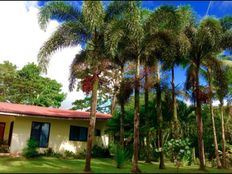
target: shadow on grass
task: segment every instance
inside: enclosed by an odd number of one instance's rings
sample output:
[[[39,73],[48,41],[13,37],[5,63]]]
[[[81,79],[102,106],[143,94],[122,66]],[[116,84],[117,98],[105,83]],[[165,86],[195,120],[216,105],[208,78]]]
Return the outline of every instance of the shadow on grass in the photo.
[[[13,173],[15,172],[20,173],[24,173],[28,172],[33,173],[74,173],[72,172],[79,173],[83,173],[84,165],[86,160],[80,159],[61,159],[49,157],[41,157],[34,159],[27,160],[23,158],[14,158],[4,157],[0,159],[0,173],[4,173],[9,172]],[[202,171],[198,170],[198,166],[191,166],[181,167],[177,170],[173,163],[166,162],[166,169],[161,169],[163,170],[158,169],[159,165],[158,163],[147,164],[143,162],[139,162],[139,167],[143,173],[231,173],[232,170],[221,169],[211,168],[207,168],[206,171]],[[107,159],[100,158],[96,159],[92,159],[92,173],[130,173],[132,167],[130,162],[126,162],[124,166],[120,169],[116,168],[116,162],[112,159]]]

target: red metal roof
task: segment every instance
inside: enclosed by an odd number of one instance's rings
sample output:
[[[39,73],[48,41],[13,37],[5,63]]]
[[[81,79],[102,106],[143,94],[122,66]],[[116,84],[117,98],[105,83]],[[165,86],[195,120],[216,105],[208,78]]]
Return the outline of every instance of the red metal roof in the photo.
[[[8,103],[0,102],[0,112],[9,113],[20,114],[24,115],[37,116],[41,116],[57,118],[78,119],[89,119],[90,113],[90,112],[79,111],[73,110],[60,109],[43,107],[35,106],[31,105],[17,104]],[[110,119],[112,116],[110,114],[96,113],[96,118],[99,119]]]

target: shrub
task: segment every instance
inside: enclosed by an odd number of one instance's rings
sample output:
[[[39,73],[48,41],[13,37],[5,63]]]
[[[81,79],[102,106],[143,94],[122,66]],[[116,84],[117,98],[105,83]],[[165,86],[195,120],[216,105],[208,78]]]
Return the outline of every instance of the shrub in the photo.
[[[9,151],[8,140],[0,140],[0,153],[8,153]]]
[[[54,155],[55,152],[54,152],[52,148],[49,148],[45,150],[43,155],[48,156],[49,156],[49,157]]]
[[[0,145],[8,145],[8,140],[0,140]]]
[[[27,142],[27,147],[23,149],[23,153],[22,153],[24,157],[29,158],[34,158],[39,156],[39,154],[37,150],[38,148],[38,143],[33,139],[29,139]]]
[[[164,151],[168,157],[169,157],[171,161],[178,163],[183,162],[187,162],[188,165],[191,165],[192,161],[192,151],[190,147],[190,143],[191,144],[188,138],[184,139],[172,139],[165,144],[164,147]]]
[[[84,151],[79,153],[75,156],[79,159],[85,159],[86,155],[86,151]]]
[[[9,153],[9,147],[7,146],[1,146],[0,149],[0,153]]]
[[[53,152],[55,153],[51,156],[54,157],[59,158],[59,159],[63,158],[63,155],[61,153]]]
[[[111,157],[110,154],[110,152],[108,148],[101,147],[96,145],[94,145],[92,149],[92,157],[99,158],[107,158]]]
[[[125,162],[125,160],[126,156],[124,151],[123,148],[122,149],[119,145],[118,147],[117,145],[115,155],[115,159],[117,166],[115,167],[120,168],[122,168]]]
[[[61,159],[66,158],[63,156],[65,155],[58,152],[55,152],[50,146],[49,148],[45,150],[43,154],[41,154],[41,155],[49,157],[53,157]]]
[[[77,159],[78,158],[76,154],[75,153],[71,151],[65,150],[63,156],[64,159]]]

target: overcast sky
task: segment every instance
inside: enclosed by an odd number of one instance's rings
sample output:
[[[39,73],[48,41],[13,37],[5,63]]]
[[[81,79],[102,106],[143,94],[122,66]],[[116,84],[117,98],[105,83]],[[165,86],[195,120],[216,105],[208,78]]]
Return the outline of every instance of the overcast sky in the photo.
[[[0,1],[0,20],[1,24],[0,31],[0,62],[1,64],[4,60],[8,60],[13,63],[17,65],[18,68],[21,68],[28,63],[32,62],[37,63],[37,56],[39,49],[42,45],[56,29],[59,24],[58,22],[54,20],[50,22],[46,31],[46,33],[39,28],[37,16],[39,9],[38,2],[12,1]],[[77,47],[67,48],[57,52],[51,57],[51,61],[49,64],[48,73],[46,76],[56,80],[63,85],[62,91],[68,94],[66,99],[62,104],[62,108],[70,108],[73,101],[84,97],[83,93],[74,91],[71,94],[68,90],[68,86],[69,68],[74,57],[81,49],[79,46]],[[185,4],[190,4],[200,17],[204,16],[210,4],[210,8],[208,12],[209,15],[214,15],[217,17],[221,17],[227,15],[232,14],[232,2],[226,1],[216,2],[211,1],[211,5],[209,1],[200,2],[180,1],[144,1],[142,6],[149,9],[153,9],[158,6],[162,4],[170,4],[174,5]],[[176,83],[183,83],[185,74],[183,70],[179,69],[176,69]],[[82,2],[76,2],[79,7]],[[39,4],[41,7],[44,3],[44,2]]]

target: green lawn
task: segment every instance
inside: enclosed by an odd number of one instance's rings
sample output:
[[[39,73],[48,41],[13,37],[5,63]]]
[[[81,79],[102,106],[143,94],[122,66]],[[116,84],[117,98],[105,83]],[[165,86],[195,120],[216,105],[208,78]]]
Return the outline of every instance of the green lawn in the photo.
[[[84,160],[76,160],[72,159],[68,160],[60,159],[49,157],[44,157],[32,160],[26,160],[22,158],[18,158],[0,157],[0,173],[12,172],[28,172],[47,173],[51,172],[56,173],[63,173],[67,172],[70,173],[72,172],[83,173],[84,164]],[[92,159],[92,168],[93,172],[98,173],[129,173],[131,168],[130,162],[126,164],[122,169],[117,169],[115,166],[115,162],[111,159]],[[158,163],[146,164],[140,161],[139,166],[143,173],[176,173],[177,171],[175,167],[170,163],[166,163],[166,169],[160,170],[158,168]],[[198,166],[190,166],[186,167],[181,167],[179,170],[180,173],[195,173],[204,172],[198,170]],[[205,172],[214,173],[221,173],[225,172],[230,173],[232,170],[226,169],[228,170],[222,169],[220,170],[212,168],[208,168]]]

